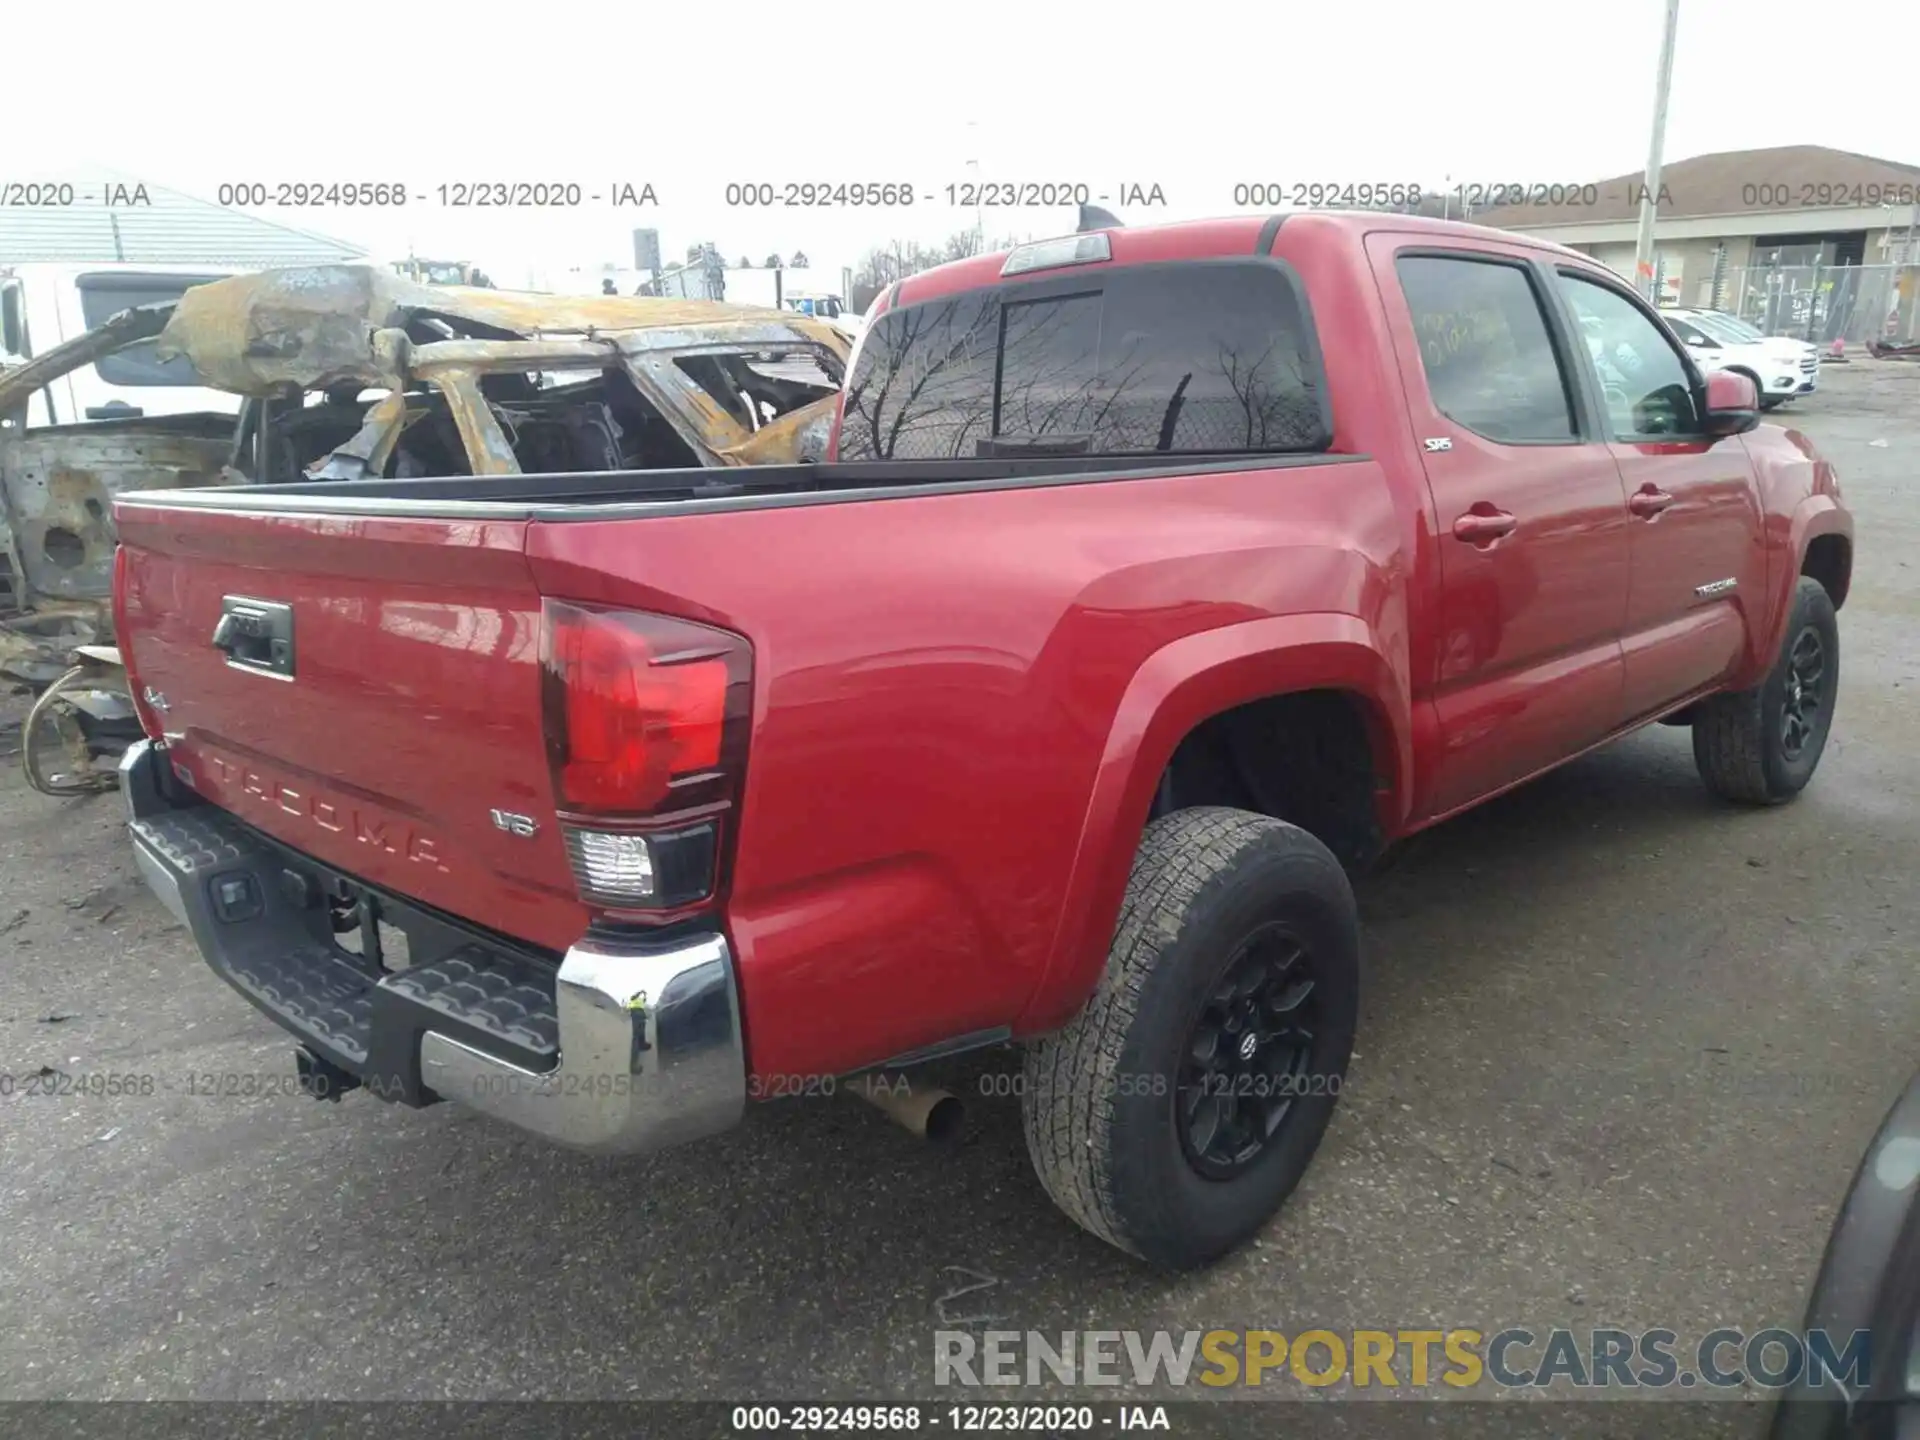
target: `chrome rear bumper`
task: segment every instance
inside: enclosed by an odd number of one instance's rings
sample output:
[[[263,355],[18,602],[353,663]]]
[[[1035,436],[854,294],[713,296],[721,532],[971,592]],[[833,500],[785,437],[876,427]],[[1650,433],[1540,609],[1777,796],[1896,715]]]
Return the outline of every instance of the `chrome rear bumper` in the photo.
[[[138,868],[163,905],[192,932],[211,968],[350,1084],[417,1106],[448,1099],[565,1146],[598,1153],[641,1152],[717,1133],[738,1122],[746,1104],[746,1070],[733,959],[724,935],[706,930],[665,940],[640,933],[591,934],[569,950],[556,969],[487,935],[411,909],[401,896],[380,898],[413,947],[412,916],[431,941],[407,968],[391,971],[335,945],[324,904],[316,915],[311,899],[345,877],[189,797],[163,769],[164,755],[142,740],[121,761],[122,788]]]
[[[439,1095],[561,1144],[581,1150],[622,1153],[649,1150],[718,1133],[739,1121],[745,1102],[745,1073],[730,951],[724,937],[713,935],[676,949],[654,953],[622,953],[599,942],[583,942],[569,949],[556,975],[559,1063],[548,1072],[529,1071],[436,1030],[420,1039],[419,1061],[424,1083]]]

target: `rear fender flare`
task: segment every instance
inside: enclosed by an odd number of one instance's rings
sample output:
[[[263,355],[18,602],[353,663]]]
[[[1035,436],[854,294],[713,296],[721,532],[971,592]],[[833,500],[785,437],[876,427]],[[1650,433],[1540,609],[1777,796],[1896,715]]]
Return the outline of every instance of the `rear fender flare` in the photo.
[[[1158,784],[1180,741],[1201,722],[1250,701],[1317,688],[1355,692],[1368,714],[1369,740],[1384,789],[1378,800],[1383,830],[1390,835],[1403,827],[1410,795],[1411,755],[1410,687],[1404,658],[1396,662],[1366,621],[1343,613],[1310,613],[1249,621],[1183,637],[1156,651],[1140,666],[1120,700],[1099,764],[1046,968],[1014,1027],[1017,1034],[1043,1033],[1065,1023],[1085,1003],[1103,967],[1133,861]]]

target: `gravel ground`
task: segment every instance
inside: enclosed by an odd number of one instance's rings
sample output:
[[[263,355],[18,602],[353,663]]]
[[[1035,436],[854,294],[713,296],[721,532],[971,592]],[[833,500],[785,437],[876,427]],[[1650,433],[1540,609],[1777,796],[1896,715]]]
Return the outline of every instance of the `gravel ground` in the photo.
[[[1861,533],[1837,717],[1821,774],[1794,806],[1753,814],[1711,803],[1695,777],[1685,731],[1655,728],[1428,834],[1360,891],[1370,978],[1350,1090],[1307,1182],[1259,1243],[1201,1276],[1167,1280],[1096,1243],[1052,1210],[1028,1168],[1014,1101],[976,1098],[957,1153],[922,1150],[873,1111],[844,1100],[772,1106],[720,1140],[640,1160],[598,1161],[556,1152],[445,1105],[415,1113],[356,1096],[335,1107],[280,1093],[207,1098],[189,1077],[235,1073],[277,1088],[293,1070],[288,1040],[215,978],[133,873],[114,798],[60,802],[29,792],[6,756],[0,796],[0,1068],[16,1090],[0,1106],[0,1397],[32,1399],[932,1398],[933,1329],[967,1305],[1011,1329],[1567,1325],[1704,1330],[1796,1323],[1838,1202],[1878,1120],[1920,1061],[1910,938],[1920,927],[1920,723],[1920,544],[1920,366],[1859,362],[1827,371],[1823,392],[1786,412],[1838,466]],[[41,1071],[153,1077],[151,1095],[49,1097],[19,1093]],[[1756,1433],[1759,1405],[1728,1412],[1666,1411],[1657,1433]],[[975,1094],[1010,1062],[999,1054],[968,1063],[954,1081]]]

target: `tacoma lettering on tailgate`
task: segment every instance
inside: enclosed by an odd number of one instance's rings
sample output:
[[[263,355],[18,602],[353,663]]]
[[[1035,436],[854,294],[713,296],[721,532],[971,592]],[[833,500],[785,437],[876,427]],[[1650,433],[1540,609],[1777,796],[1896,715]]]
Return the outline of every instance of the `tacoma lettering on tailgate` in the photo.
[[[450,873],[441,855],[439,841],[387,816],[366,814],[351,804],[339,804],[313,795],[251,767],[208,754],[204,759],[221,785],[235,800],[246,799],[310,822],[325,831],[351,835],[357,843]],[[236,803],[235,809],[244,814],[244,808]]]

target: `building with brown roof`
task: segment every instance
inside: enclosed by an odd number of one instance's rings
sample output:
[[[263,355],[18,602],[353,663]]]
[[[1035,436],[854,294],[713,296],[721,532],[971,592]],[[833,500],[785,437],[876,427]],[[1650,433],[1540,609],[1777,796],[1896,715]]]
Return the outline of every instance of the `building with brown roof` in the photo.
[[[1754,311],[1755,305],[1741,303],[1762,276],[1792,279],[1786,289],[1818,295],[1842,267],[1863,267],[1859,277],[1840,277],[1865,294],[1866,281],[1896,309],[1912,310],[1920,280],[1920,165],[1815,146],[1788,146],[1699,156],[1664,165],[1657,200],[1654,280],[1663,303]],[[1595,182],[1529,187],[1521,203],[1473,210],[1473,221],[1571,245],[1632,279],[1643,176],[1638,171]],[[1768,299],[1767,329],[1785,330]],[[1812,326],[1815,307],[1799,308]]]

